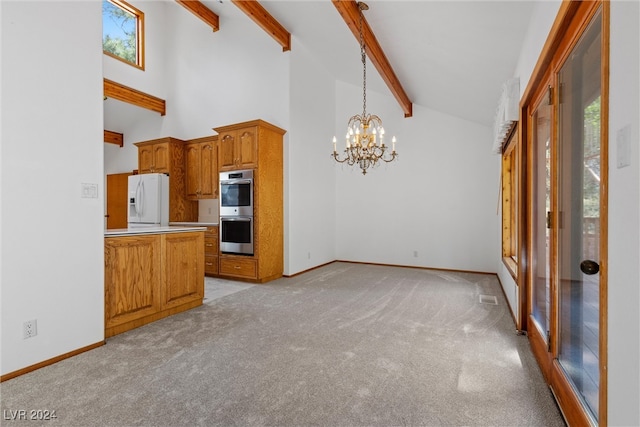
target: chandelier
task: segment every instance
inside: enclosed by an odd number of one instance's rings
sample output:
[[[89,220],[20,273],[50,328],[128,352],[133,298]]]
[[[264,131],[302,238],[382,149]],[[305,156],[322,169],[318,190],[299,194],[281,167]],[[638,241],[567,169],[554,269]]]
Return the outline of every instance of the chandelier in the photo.
[[[362,2],[358,2],[359,14],[359,30],[361,57],[363,68],[363,111],[361,115],[355,115],[350,118],[347,126],[345,155],[342,159],[337,151],[337,141],[334,135],[333,140],[333,150],[332,157],[339,163],[346,163],[350,166],[357,164],[361,168],[363,175],[367,173],[368,168],[376,166],[379,161],[390,162],[396,159],[397,155],[395,148],[396,140],[395,135],[392,139],[392,151],[388,153],[384,140],[385,131],[379,116],[366,113],[366,54],[363,33],[363,10],[368,10],[368,5]]]

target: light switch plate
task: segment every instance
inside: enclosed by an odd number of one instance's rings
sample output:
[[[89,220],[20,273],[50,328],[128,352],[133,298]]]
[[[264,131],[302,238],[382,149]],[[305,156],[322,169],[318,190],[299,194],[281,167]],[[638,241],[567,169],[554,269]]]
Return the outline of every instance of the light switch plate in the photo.
[[[616,139],[617,147],[617,154],[616,163],[618,169],[628,166],[630,166],[631,158],[631,129],[629,124],[617,131]]]
[[[81,198],[98,198],[98,186],[97,184],[89,183],[81,183]]]

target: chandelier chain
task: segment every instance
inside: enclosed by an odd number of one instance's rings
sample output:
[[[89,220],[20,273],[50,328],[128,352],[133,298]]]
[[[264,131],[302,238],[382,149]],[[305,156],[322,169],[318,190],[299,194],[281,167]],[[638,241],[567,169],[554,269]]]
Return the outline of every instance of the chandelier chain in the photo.
[[[363,34],[363,15],[361,3],[359,3],[359,26],[360,26],[359,30],[361,53],[361,59],[363,66],[363,117],[366,117],[366,55],[365,44]]]

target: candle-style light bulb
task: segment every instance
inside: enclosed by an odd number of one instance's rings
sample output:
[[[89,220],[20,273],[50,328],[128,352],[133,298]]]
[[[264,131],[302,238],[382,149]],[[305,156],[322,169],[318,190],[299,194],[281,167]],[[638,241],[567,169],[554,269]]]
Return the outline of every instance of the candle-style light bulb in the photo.
[[[392,152],[395,152],[396,137],[394,135],[392,138]]]
[[[337,148],[336,145],[337,141],[335,136],[334,136],[332,141],[333,143],[333,149],[334,153],[337,152]]]

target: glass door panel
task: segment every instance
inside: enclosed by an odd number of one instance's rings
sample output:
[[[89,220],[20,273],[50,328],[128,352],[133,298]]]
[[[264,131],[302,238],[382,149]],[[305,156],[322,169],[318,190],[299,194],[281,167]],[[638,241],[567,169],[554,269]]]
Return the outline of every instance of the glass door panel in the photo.
[[[601,78],[601,16],[597,14],[564,63],[558,75],[559,86],[561,90],[558,114],[558,199],[559,217],[558,240],[559,332],[558,360],[574,389],[597,421],[599,408],[599,321],[600,279],[599,275],[600,213],[600,140],[601,116],[600,112]]]
[[[542,336],[547,340],[550,327],[550,295],[551,277],[550,273],[551,239],[550,219],[551,205],[551,146],[552,107],[548,101],[548,96],[544,98],[536,108],[532,117],[533,129],[533,177],[532,184],[533,204],[532,221],[533,235],[532,290],[531,315]]]

